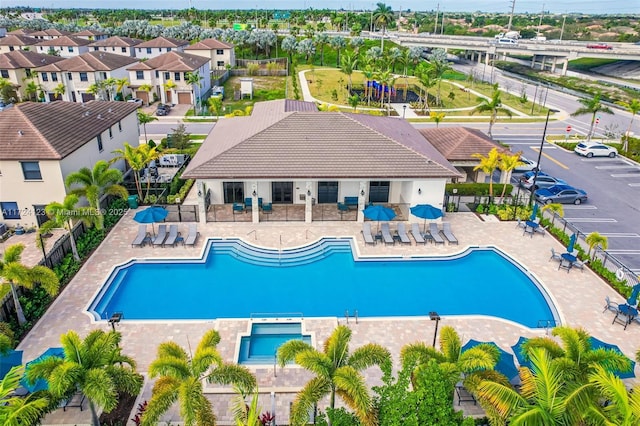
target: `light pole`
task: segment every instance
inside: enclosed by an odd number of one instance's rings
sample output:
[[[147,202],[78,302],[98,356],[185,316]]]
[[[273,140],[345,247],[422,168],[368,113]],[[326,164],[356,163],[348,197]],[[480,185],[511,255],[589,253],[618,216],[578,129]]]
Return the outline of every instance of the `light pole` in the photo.
[[[407,106],[405,105],[403,105],[403,115],[402,117],[404,121],[405,118],[406,110]]]
[[[547,113],[545,124],[541,140],[537,161],[537,166],[535,172],[533,182],[530,191],[529,206],[531,206],[533,202],[533,198],[536,190],[536,185],[537,179],[540,169],[540,164],[542,152],[546,136],[547,128],[550,115],[551,112],[558,112],[557,110],[549,109]]]
[[[112,328],[112,331],[115,332],[115,325],[119,323],[123,317],[123,313],[121,312],[114,312],[111,317],[108,321],[110,324]]]
[[[430,320],[435,321],[435,329],[433,339],[432,347],[435,348],[436,341],[438,329],[439,322],[441,318],[436,311],[432,311],[430,313],[429,311],[429,316]]]
[[[532,103],[531,114],[535,113],[534,112],[534,108],[535,106],[537,93],[540,85],[538,84],[535,89],[534,95],[532,99]]]

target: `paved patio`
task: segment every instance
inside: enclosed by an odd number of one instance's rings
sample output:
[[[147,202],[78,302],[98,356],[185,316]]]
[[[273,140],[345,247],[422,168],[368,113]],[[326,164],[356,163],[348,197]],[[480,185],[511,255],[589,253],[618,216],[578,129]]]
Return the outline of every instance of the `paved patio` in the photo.
[[[84,336],[89,329],[109,327],[105,322],[94,323],[83,310],[107,278],[113,266],[135,258],[200,257],[208,237],[225,238],[241,238],[255,245],[276,248],[282,243],[283,248],[305,245],[323,236],[352,236],[355,240],[359,254],[364,256],[387,255],[432,255],[457,253],[471,246],[495,246],[507,253],[534,274],[553,298],[564,324],[587,329],[595,337],[618,346],[631,358],[637,349],[639,326],[633,323],[625,331],[621,325],[612,325],[612,313],[601,313],[607,295],[620,302],[624,301],[591,271],[558,270],[558,263],[549,261],[550,247],[562,252],[563,246],[549,235],[522,236],[522,228],[516,228],[514,222],[499,222],[492,216],[478,216],[472,213],[447,214],[445,220],[449,221],[460,245],[423,245],[365,246],[360,233],[361,224],[353,222],[322,222],[307,224],[298,222],[232,223],[211,223],[197,226],[202,236],[195,247],[154,248],[150,247],[132,248],[130,244],[137,232],[137,223],[132,220],[134,211],[129,211],[20,345],[26,361],[36,358],[46,347],[59,346],[59,336],[72,328]],[[138,361],[138,371],[145,373],[155,356],[157,346],[163,341],[172,340],[185,347],[196,344],[206,329],[215,328],[221,333],[220,352],[226,361],[233,361],[238,333],[247,331],[249,320],[214,320],[202,322],[123,322],[117,327],[123,335],[124,352]],[[353,329],[352,348],[374,341],[388,347],[397,363],[401,346],[420,340],[431,343],[435,324],[426,317],[389,319],[360,319],[357,325],[351,318],[348,325]],[[492,340],[508,352],[521,335],[532,336],[544,335],[546,330],[534,330],[501,319],[475,316],[443,317],[440,326],[452,325],[464,339]],[[293,400],[296,390],[310,378],[309,374],[294,366],[278,369],[275,377],[272,366],[254,369],[259,382],[263,410],[271,410],[270,392],[276,392],[276,414],[280,422],[287,422],[289,402]],[[47,416],[43,424],[89,424],[89,411],[72,408],[64,412],[60,410]],[[231,424],[231,415],[228,409],[229,389],[207,386],[220,424]],[[315,333],[318,348],[336,325],[346,323],[345,318],[305,319],[306,330]],[[37,248],[29,247],[22,258],[25,263],[39,260]],[[366,372],[369,384],[379,384],[379,373],[373,368]],[[482,409],[469,403],[462,403],[466,414],[481,414]],[[20,238],[33,246],[32,237],[13,236],[0,247],[16,243]],[[139,401],[150,399],[151,383],[147,381]],[[166,414],[165,421],[178,422],[179,417],[175,409]],[[179,224],[181,232],[186,233],[187,224]]]

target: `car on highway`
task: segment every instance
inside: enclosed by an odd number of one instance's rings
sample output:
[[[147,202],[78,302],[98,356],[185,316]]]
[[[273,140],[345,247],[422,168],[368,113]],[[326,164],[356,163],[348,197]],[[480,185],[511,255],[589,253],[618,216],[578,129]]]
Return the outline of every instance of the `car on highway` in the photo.
[[[538,165],[536,161],[530,160],[524,157],[520,157],[519,161],[522,163],[520,164],[513,169],[514,174],[515,173],[522,173],[530,171],[535,171],[536,170]]]
[[[157,116],[164,116],[168,115],[171,109],[171,106],[167,104],[164,104],[160,103],[157,108],[156,113]]]
[[[535,195],[536,200],[544,204],[556,203],[567,204],[573,204],[578,205],[587,201],[587,193],[583,190],[564,184],[558,184],[550,187],[536,190]]]
[[[600,143],[590,142],[580,142],[574,149],[574,153],[590,158],[596,156],[600,156],[613,158],[617,156],[618,152],[616,148],[606,145]]]
[[[587,44],[587,46],[586,47],[590,49],[595,49],[612,50],[613,48],[612,46],[605,43],[596,43],[592,44]]]
[[[525,179],[521,178],[520,182],[520,186],[526,189],[530,190],[535,191],[539,189],[546,188],[559,184],[566,184],[566,182],[561,179],[548,175],[539,173],[535,182],[535,187],[534,185],[535,173]]]

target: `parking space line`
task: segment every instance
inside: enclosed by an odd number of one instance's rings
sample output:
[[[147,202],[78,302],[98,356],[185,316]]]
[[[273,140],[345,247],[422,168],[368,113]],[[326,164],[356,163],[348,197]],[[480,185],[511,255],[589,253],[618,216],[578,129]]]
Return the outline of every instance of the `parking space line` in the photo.
[[[563,209],[566,210],[597,210],[597,208],[596,206],[588,205],[563,205]]]
[[[617,220],[613,218],[576,218],[570,217],[572,218],[564,218],[566,219],[570,222],[580,222],[605,223],[617,223]]]
[[[595,162],[620,162],[621,160],[617,158],[606,157],[602,157],[598,158],[599,157],[594,157],[590,158],[581,158],[581,160],[579,161],[592,163]]]
[[[635,173],[617,174],[611,174],[611,177],[636,177],[640,176],[640,169],[639,171]]]
[[[611,166],[596,166],[595,169],[604,170],[623,169],[636,169],[638,168],[631,165],[613,165]]]
[[[635,187],[639,187],[640,185],[640,183],[629,183],[628,186]]]
[[[570,169],[569,168],[569,167],[557,160],[550,156],[544,152],[542,152],[542,154],[543,156],[566,170]],[[532,150],[536,151],[534,152],[538,152],[540,151],[539,147],[537,148],[532,147]],[[553,149],[556,149],[556,147],[553,147]],[[546,151],[549,148],[545,148]]]
[[[611,254],[640,254],[640,250],[626,250],[622,249],[618,250],[612,249],[608,249],[607,252]]]
[[[605,236],[609,238],[639,238],[640,234],[634,233],[602,233],[599,235]]]

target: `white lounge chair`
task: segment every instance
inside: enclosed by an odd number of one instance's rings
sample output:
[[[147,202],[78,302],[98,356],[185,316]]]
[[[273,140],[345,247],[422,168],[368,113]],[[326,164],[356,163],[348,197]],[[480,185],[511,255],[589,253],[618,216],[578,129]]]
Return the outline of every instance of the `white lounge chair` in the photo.
[[[146,225],[142,224],[143,225],[139,225],[138,233],[133,242],[132,243],[132,247],[136,246],[141,247],[145,245],[145,244],[148,240],[148,233],[146,230]]]
[[[412,223],[412,226],[410,231],[413,236],[413,237],[417,244],[426,244],[426,241],[420,231],[418,223]]]
[[[432,222],[429,229],[430,230],[430,234],[435,244],[443,244],[446,242],[445,241],[441,236],[438,229],[437,224]]]
[[[169,233],[162,246],[166,246],[170,245],[174,247],[175,247],[177,239],[180,234],[180,232],[178,232],[178,225],[172,223],[169,227]]]
[[[162,246],[167,236],[166,225],[162,224],[158,226],[158,232],[154,239],[153,240],[153,246]]]
[[[191,223],[190,225],[189,223],[189,231],[187,236],[184,240],[184,245],[187,246],[195,246],[197,239],[200,234],[197,230],[197,226],[195,223]]]
[[[399,222],[397,228],[397,234],[402,244],[411,244],[411,241],[408,236],[406,232],[405,224],[401,222]]]
[[[371,223],[369,222],[364,222],[362,231],[363,237],[365,244],[370,244],[375,246],[376,242],[371,232]]]
[[[395,241],[391,235],[389,223],[382,223],[381,227],[382,237],[383,240],[385,244],[395,244]]]
[[[448,222],[443,222],[443,228],[442,233],[447,241],[451,244],[458,244],[458,241],[454,234],[453,234],[451,230],[450,223]]]

